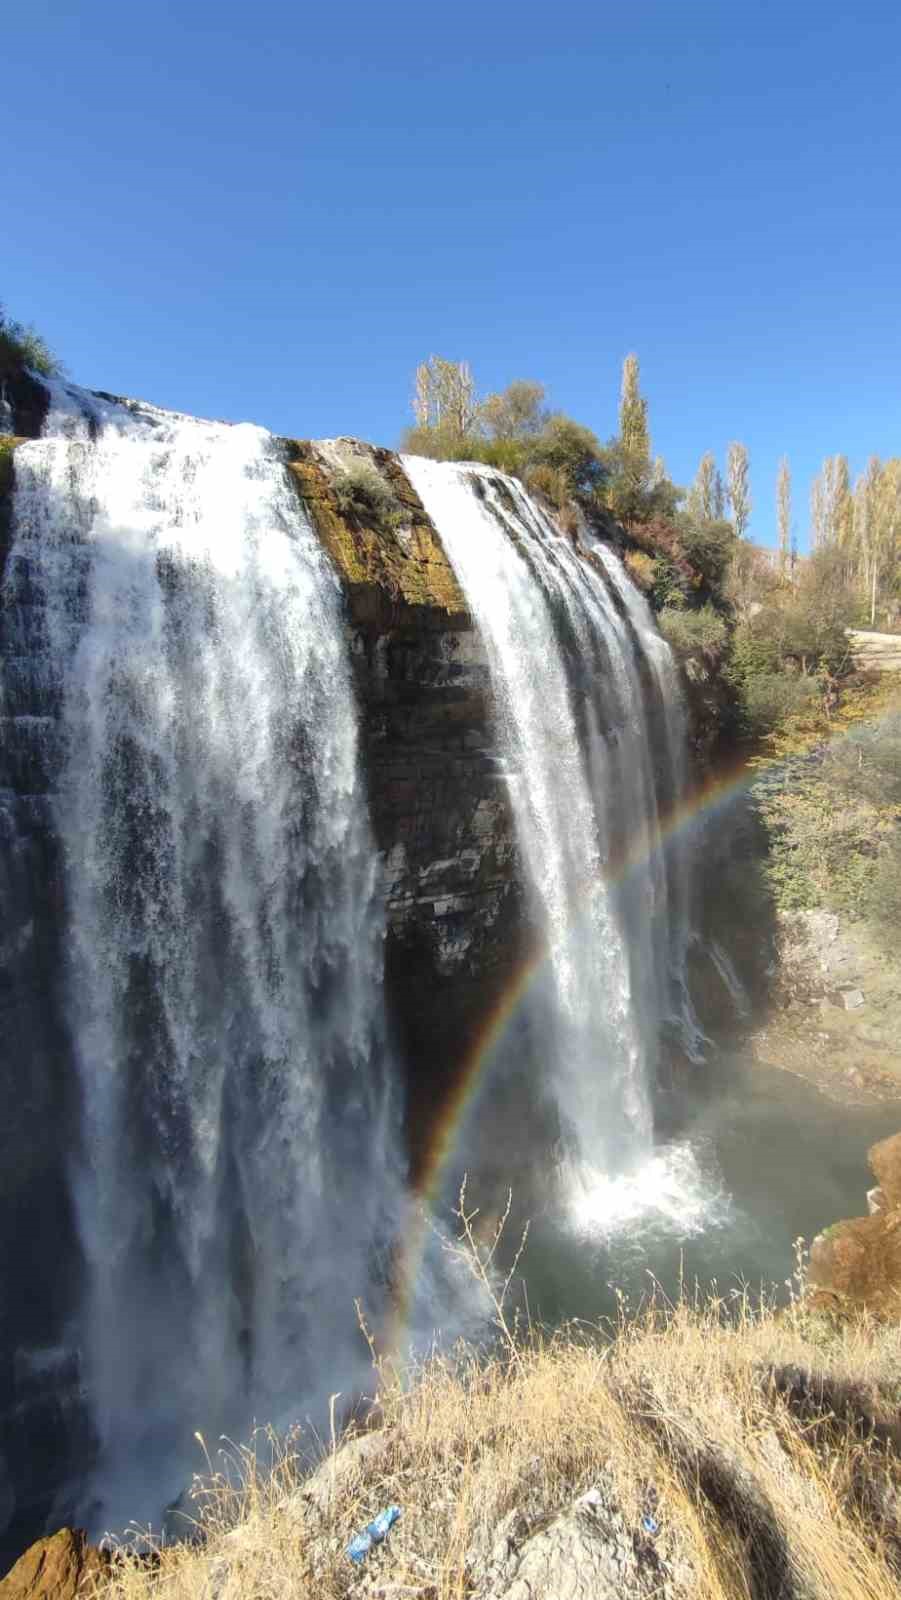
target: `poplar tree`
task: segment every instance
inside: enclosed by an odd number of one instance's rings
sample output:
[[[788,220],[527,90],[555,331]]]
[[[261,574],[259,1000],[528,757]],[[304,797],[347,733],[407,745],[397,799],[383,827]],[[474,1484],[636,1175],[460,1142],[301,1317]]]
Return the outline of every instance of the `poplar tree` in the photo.
[[[854,517],[847,456],[838,454],[824,459],[820,472],[814,480],[811,490],[811,527],[813,547],[835,546],[848,551],[852,546]]]
[[[623,361],[619,413],[619,433],[609,453],[612,469],[604,494],[605,501],[616,517],[629,528],[646,516],[654,480],[654,469],[652,465],[647,402],[640,392],[640,376],[638,358],[631,352]]]
[[[783,456],[780,462],[777,479],[777,514],[779,561],[780,569],[783,575],[787,575],[793,565],[791,529],[791,474],[787,457]]]
[[[424,428],[446,427],[461,436],[468,432],[476,419],[478,409],[474,380],[468,362],[456,362],[434,355],[415,369],[413,408],[417,426]]]
[[[724,507],[724,498],[722,480],[712,452],[707,452],[701,459],[695,479],[688,496],[688,509],[694,517],[706,520],[717,520],[722,518]]]
[[[727,463],[728,495],[736,536],[742,538],[749,523],[752,506],[749,477],[749,460],[747,448],[741,442],[733,441],[728,448]]]
[[[647,400],[640,394],[640,374],[638,357],[631,352],[623,360],[619,414],[619,440],[624,456],[630,458],[636,469],[641,466],[644,472],[650,474],[651,447],[648,423]]]

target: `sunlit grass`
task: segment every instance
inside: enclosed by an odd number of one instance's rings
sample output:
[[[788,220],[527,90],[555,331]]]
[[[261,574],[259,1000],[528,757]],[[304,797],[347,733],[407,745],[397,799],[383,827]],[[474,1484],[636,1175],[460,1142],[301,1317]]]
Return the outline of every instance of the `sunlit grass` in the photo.
[[[316,1440],[299,1432],[284,1441],[262,1432],[247,1447],[215,1451],[192,1488],[197,1521],[185,1542],[159,1546],[157,1562],[116,1564],[115,1600],[214,1600],[347,1596],[360,1585],[360,1571],[347,1560],[346,1544],[382,1507],[397,1503],[403,1516],[365,1573],[378,1593],[450,1599],[487,1592],[480,1586],[499,1523],[516,1510],[533,1531],[599,1483],[627,1529],[640,1530],[650,1501],[655,1510],[655,1556],[671,1593],[711,1600],[802,1595],[820,1600],[885,1600],[898,1594],[901,1549],[895,1496],[901,1491],[901,1462],[892,1441],[901,1389],[901,1326],[880,1326],[864,1317],[840,1326],[809,1310],[796,1292],[787,1311],[742,1294],[687,1296],[674,1305],[655,1290],[638,1316],[623,1315],[614,1329],[574,1324],[552,1334],[532,1328],[518,1338],[503,1310],[494,1354],[465,1349],[435,1355],[414,1371],[376,1363],[369,1443],[358,1454],[327,1448],[312,1498],[301,1491]]]

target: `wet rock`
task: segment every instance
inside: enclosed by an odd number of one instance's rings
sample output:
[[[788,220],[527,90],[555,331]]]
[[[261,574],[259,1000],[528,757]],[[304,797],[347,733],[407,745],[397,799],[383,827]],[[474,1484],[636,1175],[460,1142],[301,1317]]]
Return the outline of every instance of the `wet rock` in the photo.
[[[76,1596],[88,1597],[109,1574],[110,1558],[108,1553],[88,1544],[84,1532],[67,1528],[34,1544],[19,1560],[0,1584],[0,1600],[76,1600]]]

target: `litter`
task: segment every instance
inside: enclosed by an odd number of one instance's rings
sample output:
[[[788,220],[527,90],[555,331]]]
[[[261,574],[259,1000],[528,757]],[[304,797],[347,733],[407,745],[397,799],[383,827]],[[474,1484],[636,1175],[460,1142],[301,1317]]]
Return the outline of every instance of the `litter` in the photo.
[[[395,1505],[391,1505],[380,1512],[362,1531],[354,1537],[346,1548],[347,1555],[355,1563],[361,1563],[373,1547],[383,1541],[392,1527],[401,1516],[401,1508]]]
[[[653,1516],[649,1515],[645,1515],[642,1519],[642,1528],[649,1536],[655,1536],[659,1531],[659,1524]]]

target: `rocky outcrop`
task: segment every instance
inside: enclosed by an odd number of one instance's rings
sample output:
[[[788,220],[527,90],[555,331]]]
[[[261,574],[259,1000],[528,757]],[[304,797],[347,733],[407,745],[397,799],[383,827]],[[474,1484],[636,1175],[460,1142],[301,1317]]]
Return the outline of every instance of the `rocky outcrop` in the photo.
[[[875,1316],[901,1320],[901,1137],[900,1133],[873,1146],[869,1153],[869,1162],[879,1187],[879,1205],[870,1215],[834,1224],[815,1239],[811,1249],[809,1278],[816,1297],[823,1301],[831,1296],[842,1306],[865,1308]]]
[[[621,1600],[622,1595],[649,1596],[667,1591],[668,1585],[662,1582],[664,1567],[650,1539],[638,1539],[626,1523],[607,1484],[590,1488],[571,1508],[534,1530],[520,1512],[512,1512],[497,1531],[486,1575],[485,1600],[535,1600],[538,1596],[556,1600]]]
[[[881,1141],[872,1147],[869,1153],[869,1162],[881,1193],[881,1208],[890,1211],[901,1208],[901,1133]]]
[[[40,1540],[25,1552],[4,1579],[0,1580],[0,1600],[87,1600],[96,1594],[109,1574],[110,1560],[108,1553],[88,1544],[83,1531],[65,1528],[48,1538]]]

